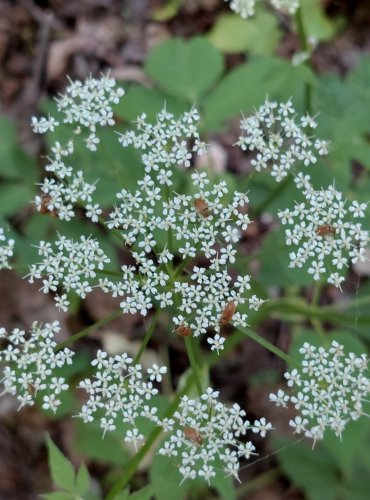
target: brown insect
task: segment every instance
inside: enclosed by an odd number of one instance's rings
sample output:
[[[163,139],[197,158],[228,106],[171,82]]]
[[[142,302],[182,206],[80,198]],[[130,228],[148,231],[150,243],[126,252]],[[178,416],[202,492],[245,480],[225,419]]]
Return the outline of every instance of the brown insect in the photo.
[[[196,429],[189,427],[185,427],[183,430],[184,437],[188,440],[198,445],[202,445],[203,441],[203,439],[200,435]]]
[[[234,314],[236,309],[236,305],[234,301],[230,301],[225,307],[221,315],[219,322],[220,325],[223,326],[230,322]]]
[[[336,228],[331,225],[327,224],[325,224],[317,227],[316,232],[317,235],[322,236],[331,236],[336,234]]]
[[[188,337],[192,335],[192,331],[191,328],[183,323],[181,323],[176,327],[174,331],[179,335],[183,337]]]
[[[211,215],[211,211],[210,211],[208,203],[202,198],[195,198],[194,201],[194,205],[195,209],[202,217],[207,218]]]
[[[49,205],[52,200],[51,196],[47,194],[44,194],[41,198],[40,212],[41,214],[46,215],[46,214],[51,215],[55,217],[57,216],[57,212],[55,209],[51,210],[49,209]]]
[[[36,389],[34,385],[30,384],[28,384],[27,387],[27,391],[30,395],[34,396],[36,393]]]

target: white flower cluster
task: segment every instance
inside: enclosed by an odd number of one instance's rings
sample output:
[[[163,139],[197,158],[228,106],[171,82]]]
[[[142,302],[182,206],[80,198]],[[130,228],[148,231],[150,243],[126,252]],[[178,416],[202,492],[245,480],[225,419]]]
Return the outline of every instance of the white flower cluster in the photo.
[[[195,108],[183,114],[179,119],[175,119],[174,115],[170,113],[164,108],[157,116],[157,120],[156,124],[152,124],[147,121],[145,113],[138,117],[136,124],[137,131],[131,130],[124,134],[120,134],[119,141],[125,147],[132,145],[134,148],[142,151],[141,159],[145,167],[145,171],[149,173],[153,171],[157,173],[156,177],[161,184],[171,185],[172,170],[174,166],[178,166],[189,167],[191,163],[192,153],[202,154],[205,150],[205,144],[200,140],[198,130],[199,114]],[[188,147],[190,139],[192,142],[192,147]]]
[[[7,345],[0,353],[0,363],[7,363],[2,372],[1,383],[3,387],[2,394],[8,393],[16,395],[21,407],[34,405],[35,399],[39,393],[43,394],[43,408],[55,412],[60,404],[59,395],[69,387],[64,378],[58,375],[58,369],[67,364],[71,364],[74,353],[67,348],[55,352],[57,344],[53,337],[61,329],[58,321],[43,325],[37,323],[33,324],[28,334],[24,331],[17,328],[8,334],[4,328],[0,328],[0,339]]]
[[[209,483],[216,476],[217,462],[222,461],[225,475],[232,475],[238,479],[239,460],[248,459],[255,454],[255,446],[249,441],[244,441],[248,430],[265,437],[267,431],[272,428],[271,424],[266,422],[264,418],[257,420],[252,424],[245,419],[246,413],[236,402],[232,407],[228,407],[218,400],[219,393],[209,387],[199,400],[193,400],[184,395],[172,420],[166,422],[165,430],[171,431],[171,435],[159,451],[160,454],[171,457],[178,457],[182,461],[179,470],[184,479],[194,479],[198,476],[204,479]]]
[[[166,367],[153,364],[144,374],[141,364],[133,364],[133,360],[125,353],[110,358],[106,352],[99,350],[92,364],[96,369],[93,379],[86,379],[80,382],[78,387],[84,389],[89,397],[78,415],[85,423],[91,422],[96,418],[100,418],[100,426],[104,433],[114,431],[121,422],[128,424],[129,428],[125,435],[125,441],[133,443],[136,449],[144,437],[140,432],[137,421],[138,418],[149,420],[158,426],[157,408],[149,405],[151,398],[159,392],[154,384],[160,382],[167,371]]]
[[[13,252],[15,243],[14,239],[8,239],[7,241],[5,234],[4,229],[0,227],[0,270],[3,269],[11,269],[11,264],[10,266],[9,259],[13,256]]]
[[[370,380],[367,375],[368,359],[366,355],[357,356],[353,353],[345,354],[343,346],[334,340],[329,349],[318,348],[306,342],[299,352],[304,356],[300,368],[284,374],[292,393],[287,394],[280,388],[276,394],[270,394],[270,400],[278,406],[286,407],[289,402],[294,406],[299,414],[289,422],[295,433],[302,433],[315,441],[322,439],[326,429],[330,429],[340,438],[347,423],[352,420],[356,420],[363,415],[363,402],[368,402],[370,390]]]
[[[224,0],[230,3],[230,9],[243,18],[247,18],[253,16],[255,12],[255,6],[256,0]]]
[[[257,171],[271,167],[271,174],[278,183],[283,180],[297,163],[301,162],[306,166],[317,163],[317,156],[327,155],[327,143],[308,135],[317,125],[314,119],[308,114],[297,120],[296,113],[290,100],[285,103],[270,102],[266,100],[253,115],[242,119],[240,125],[243,132],[237,143],[242,150],[255,151],[257,157],[250,162]]]
[[[70,80],[70,84],[67,88],[65,94],[56,99],[58,113],[61,112],[64,116],[61,121],[66,124],[71,124],[77,127],[77,133],[80,133],[80,127],[88,130],[90,134],[86,142],[87,148],[96,151],[96,145],[100,142],[96,134],[96,126],[115,125],[113,113],[112,105],[118,103],[120,99],[124,94],[124,89],[116,87],[116,81],[107,74],[97,78],[89,77],[83,82]],[[40,119],[33,117],[31,122],[34,132],[39,133],[45,133],[49,130],[53,132],[60,124],[56,119],[49,116],[47,120],[44,116]]]
[[[287,12],[292,15],[297,11],[300,5],[300,1],[298,0],[270,0],[271,5],[278,10],[285,12]]]
[[[230,3],[230,9],[243,18],[247,18],[253,16],[255,12],[255,8],[256,0],[224,0]],[[300,4],[298,0],[270,0],[272,6],[279,10],[283,12],[287,12],[290,14],[294,14],[298,9]]]
[[[220,332],[220,319],[225,308],[231,301],[237,305],[246,303],[245,292],[250,289],[249,276],[238,276],[234,282],[228,272],[228,266],[236,261],[236,245],[240,236],[240,230],[245,230],[250,222],[246,209],[248,198],[246,194],[237,192],[233,194],[231,203],[227,203],[228,193],[226,182],[221,181],[211,187],[206,174],[195,171],[191,176],[195,192],[192,196],[175,194],[169,199],[168,190],[158,187],[150,175],[146,174],[135,193],[124,190],[119,193],[120,204],[116,206],[110,217],[107,227],[121,230],[125,245],[137,245],[139,252],[132,252],[137,266],[122,266],[123,278],[119,282],[107,278],[100,281],[101,288],[106,292],[125,298],[121,303],[122,312],[147,314],[154,304],[162,308],[175,304],[180,314],[173,319],[176,325],[188,325],[196,336],[212,328]],[[166,238],[170,233],[178,246],[178,253],[188,265],[187,273],[173,274],[175,254],[166,247],[160,251],[156,250],[160,230]],[[208,266],[189,266],[191,259],[202,255],[209,261]],[[247,316],[237,311],[233,316],[234,324],[245,324]],[[256,309],[263,303],[254,296],[250,301],[250,307]],[[217,335],[221,341],[211,348],[219,350],[224,339]]]
[[[42,195],[36,197],[35,203],[38,210],[44,213],[50,212],[62,220],[70,220],[75,214],[74,207],[76,203],[82,204],[86,211],[86,216],[96,223],[102,211],[98,205],[93,203],[92,195],[95,190],[95,185],[86,182],[82,171],[74,172],[71,166],[66,163],[68,158],[74,151],[74,140],[85,128],[89,134],[85,141],[87,149],[95,152],[100,141],[96,134],[97,127],[111,126],[115,123],[113,115],[112,104],[117,104],[124,93],[123,89],[116,87],[116,81],[107,74],[98,79],[90,77],[83,83],[79,81],[71,82],[66,90],[66,94],[56,99],[58,111],[64,114],[62,123],[76,125],[73,136],[66,145],[61,145],[57,140],[52,147],[45,169],[55,177],[45,178],[41,186]],[[40,133],[52,132],[60,126],[60,122],[50,116],[39,119],[33,116],[32,125],[34,131]]]
[[[296,267],[300,268],[307,262],[311,263],[308,272],[313,275],[314,280],[319,280],[322,274],[329,271],[328,282],[339,288],[345,278],[341,275],[350,262],[354,263],[365,260],[365,250],[369,240],[369,232],[362,229],[361,225],[353,219],[364,218],[367,204],[354,201],[346,206],[346,202],[341,192],[337,191],[333,185],[326,189],[314,190],[310,182],[310,177],[299,174],[295,180],[297,187],[302,190],[305,202],[296,203],[294,210],[279,211],[278,215],[282,223],[291,227],[285,231],[287,246],[296,245],[298,251],[290,253],[290,267]]]
[[[44,293],[55,292],[55,302],[59,308],[66,311],[69,304],[67,293],[73,290],[80,298],[85,298],[87,293],[91,292],[93,288],[92,282],[96,277],[96,271],[104,269],[104,264],[109,263],[110,260],[101,249],[97,240],[81,236],[79,241],[75,242],[73,240],[58,234],[58,238],[54,245],[48,242],[42,241],[38,247],[38,253],[42,260],[40,263],[32,264],[28,276],[29,282],[33,283],[35,279],[42,279],[42,285],[41,289]],[[62,294],[59,293],[58,288],[62,290]]]

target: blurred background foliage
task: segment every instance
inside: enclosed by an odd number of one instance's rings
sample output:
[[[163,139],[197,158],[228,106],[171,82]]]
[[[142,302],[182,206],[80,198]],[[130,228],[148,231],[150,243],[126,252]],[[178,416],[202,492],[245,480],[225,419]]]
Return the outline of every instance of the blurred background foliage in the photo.
[[[43,144],[31,137],[28,125],[31,114],[53,113],[52,94],[63,90],[65,73],[78,78],[110,69],[127,92],[115,110],[118,132],[130,128],[138,115],[145,112],[151,121],[164,106],[177,116],[195,104],[200,111],[202,136],[212,149],[205,163],[215,177],[222,175],[232,189],[250,190],[250,211],[258,229],[249,237],[258,243],[246,247],[247,260],[240,260],[238,271],[252,270],[255,289],[261,297],[279,296],[288,301],[263,316],[251,315],[251,325],[285,347],[296,358],[302,341],[319,342],[314,324],[299,296],[310,296],[311,277],[304,271],[288,269],[288,252],[284,247],[283,234],[274,217],[276,211],[292,205],[296,195],[293,183],[278,185],[265,173],[249,175],[249,159],[231,148],[238,138],[238,121],[263,103],[265,99],[283,101],[291,98],[297,111],[317,116],[316,136],[330,140],[330,154],[309,170],[317,189],[332,183],[350,199],[368,202],[370,191],[370,34],[370,6],[365,2],[302,0],[301,12],[304,31],[313,43],[311,61],[293,64],[291,58],[301,52],[298,20],[275,12],[260,1],[255,17],[244,20],[230,12],[223,1],[129,1],[73,2],[41,1],[9,2],[0,1],[6,39],[0,38],[3,80],[1,86],[3,112],[0,119],[0,219],[16,240],[16,271],[23,277],[29,264],[37,260],[36,244],[42,239],[52,241],[58,231],[71,237],[93,234],[112,259],[112,269],[119,269],[120,259],[116,243],[101,229],[80,218],[67,223],[36,213],[32,203],[51,139],[64,143],[72,133],[67,126]],[[220,475],[209,488],[198,482],[181,484],[176,464],[160,456],[152,456],[132,483],[133,495],[125,490],[116,499],[233,498],[305,498],[315,500],[368,499],[370,464],[370,426],[367,419],[352,424],[340,440],[329,436],[312,451],[307,443],[286,437],[288,416],[271,411],[270,420],[283,428],[261,454],[263,459],[243,470],[241,486]],[[71,499],[79,495],[88,500],[98,498],[115,482],[132,455],[123,445],[119,429],[101,439],[101,430],[93,424],[65,423],[78,407],[78,395],[71,392],[67,396],[57,418],[39,408],[21,421],[21,434],[8,419],[14,409],[1,409],[4,435],[16,437],[14,449],[36,426],[40,432],[49,431],[73,464],[49,440],[48,447],[52,481],[65,492],[49,494],[44,498]],[[369,265],[350,271],[342,296],[327,287],[322,296],[323,311],[318,317],[325,327],[327,338],[334,337],[355,353],[369,351]],[[96,200],[108,211],[113,204],[115,195],[122,187],[133,189],[143,170],[137,151],[119,146],[117,135],[108,130],[101,134],[102,147],[94,154],[77,144],[72,166],[83,170],[88,181],[97,181]],[[265,358],[259,368],[246,368],[236,380],[230,374],[232,364],[240,369],[261,352],[248,354],[241,348],[239,359],[227,354],[225,374],[219,369],[212,372],[219,386],[229,395],[236,394],[254,417],[266,409],[266,403],[256,402],[256,393],[267,394],[280,383],[284,367]],[[20,485],[0,486],[0,499],[36,499],[36,491],[51,491],[46,474],[46,454],[40,438],[33,445],[31,459],[39,464],[32,472],[23,470],[20,484],[27,484],[29,491],[17,490]],[[73,367],[66,367],[64,375],[72,382],[89,373],[92,350],[103,337],[96,337],[78,350]],[[65,319],[68,331],[97,319],[76,298],[72,316]],[[175,186],[185,192],[190,189],[183,173],[177,171]],[[354,306],[343,312],[330,307],[354,296]],[[138,339],[131,333],[142,330],[129,322],[120,335]],[[12,283],[0,272],[2,298]],[[12,326],[16,326],[18,310],[26,304],[20,302],[13,306]],[[4,458],[17,456],[12,448],[0,447]],[[158,406],[167,409],[169,396],[158,397]],[[93,32],[97,38],[88,51],[86,40]],[[90,471],[76,467],[84,459]],[[0,470],[5,478],[12,464]],[[108,36],[121,27],[113,42]],[[363,223],[370,230],[369,216]],[[32,467],[27,461],[18,467]],[[68,53],[67,45],[76,44]],[[23,56],[31,58],[27,65]]]

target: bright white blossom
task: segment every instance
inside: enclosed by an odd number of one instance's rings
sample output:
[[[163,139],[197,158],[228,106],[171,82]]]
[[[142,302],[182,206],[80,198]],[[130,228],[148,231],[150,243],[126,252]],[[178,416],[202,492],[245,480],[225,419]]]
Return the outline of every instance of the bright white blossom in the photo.
[[[256,0],[224,0],[228,2],[229,2],[230,8],[230,9],[243,18],[247,18],[253,16],[255,12],[255,10],[254,12]]]
[[[255,12],[255,5],[257,0],[224,0],[229,3],[230,9],[243,18],[247,18],[253,16]],[[278,10],[292,14],[296,12],[299,7],[299,0],[270,0],[270,4]]]
[[[41,290],[45,293],[54,292],[57,306],[63,310],[67,310],[69,303],[66,293],[73,290],[80,298],[85,298],[87,294],[91,292],[94,286],[93,280],[96,278],[96,270],[102,270],[105,264],[111,262],[100,247],[98,242],[92,238],[88,238],[81,236],[79,241],[75,242],[58,233],[58,240],[53,244],[45,241],[41,241],[38,247],[38,254],[42,258],[41,262],[31,265],[29,274],[27,276],[32,284],[35,279],[42,280],[42,285]]]
[[[309,263],[308,273],[312,274],[314,280],[319,280],[324,273],[329,273],[328,282],[339,288],[344,279],[344,273],[350,262],[354,263],[365,260],[365,251],[369,241],[369,234],[355,219],[364,217],[367,205],[356,201],[349,203],[344,199],[342,193],[336,190],[334,185],[326,189],[314,190],[310,182],[310,177],[298,174],[295,181],[298,188],[302,190],[305,202],[295,204],[295,209],[280,211],[278,215],[283,225],[291,226],[285,230],[286,245],[298,247],[296,251],[290,253],[290,268],[296,267],[301,268],[304,264]]]
[[[159,392],[154,384],[162,380],[162,376],[168,371],[165,367],[154,364],[145,372],[140,364],[133,364],[133,360],[125,353],[110,358],[106,352],[99,350],[96,358],[91,362],[95,369],[94,378],[81,381],[78,387],[85,390],[89,397],[78,415],[85,422],[90,422],[96,419],[100,419],[100,426],[104,433],[115,430],[120,423],[129,424],[130,428],[125,432],[125,441],[133,443],[136,449],[143,439],[138,427],[137,419],[143,418],[159,425],[159,420],[156,414],[158,409],[154,406],[149,406],[152,398]]]
[[[0,351],[0,362],[3,366],[0,381],[2,388],[1,394],[9,393],[16,396],[20,404],[20,408],[34,405],[37,396],[42,394],[42,405],[44,409],[48,409],[55,413],[60,403],[59,395],[70,388],[64,378],[58,375],[58,371],[66,364],[71,364],[74,353],[67,348],[56,350],[57,344],[55,340],[55,334],[59,332],[60,326],[58,320],[52,323],[43,325],[34,323],[28,333],[17,328],[8,333],[4,328],[0,328],[0,339],[5,345],[4,349]]]
[[[282,181],[294,166],[302,163],[306,166],[317,163],[317,157],[327,154],[327,143],[312,136],[311,130],[316,128],[317,124],[313,118],[308,115],[298,118],[290,100],[285,103],[270,102],[266,100],[253,115],[242,119],[240,125],[243,132],[237,143],[242,150],[255,152],[255,158],[250,162],[257,172],[269,167],[272,175],[278,183]]]
[[[137,265],[122,266],[123,275],[120,281],[106,278],[100,281],[101,288],[106,292],[123,298],[120,306],[125,313],[140,313],[145,316],[155,304],[162,308],[176,304],[178,314],[174,319],[175,324],[183,324],[190,327],[195,337],[211,328],[219,332],[222,312],[230,301],[238,305],[246,303],[246,291],[250,290],[249,276],[237,276],[235,281],[229,274],[228,267],[235,262],[236,246],[242,231],[246,230],[250,221],[247,211],[248,196],[239,192],[229,193],[226,182],[222,180],[212,185],[206,173],[192,172],[193,194],[189,195],[173,193],[170,199],[168,189],[158,188],[151,176],[156,177],[157,173],[153,171],[137,183],[139,187],[134,193],[123,189],[118,195],[120,202],[111,214],[108,228],[120,230],[125,244],[139,249],[131,253]],[[157,251],[159,233],[167,239],[170,232],[178,250],[178,254],[187,264],[184,272],[179,274],[174,282],[167,264],[175,260],[175,252],[166,248]],[[247,315],[237,311],[233,316],[233,323],[241,325],[246,325]],[[190,262],[195,257],[203,256],[209,264],[200,266]],[[255,297],[250,304],[256,310],[263,302]],[[219,341],[213,348],[217,351],[223,347]]]
[[[68,157],[74,152],[75,142],[84,130],[88,134],[84,141],[86,148],[95,152],[100,141],[96,133],[98,127],[111,126],[115,124],[112,105],[118,103],[120,98],[124,93],[123,88],[117,88],[115,80],[107,75],[103,75],[98,79],[90,77],[83,82],[71,80],[65,94],[56,99],[58,111],[63,115],[59,122],[51,117],[38,119],[34,116],[31,123],[34,131],[38,133],[52,132],[62,124],[70,124],[75,127],[72,136],[64,146],[57,141],[52,146],[45,169],[54,176],[44,178],[40,188],[42,194],[36,197],[35,203],[38,210],[44,213],[50,212],[62,220],[71,220],[75,215],[75,204],[85,207],[85,215],[96,223],[103,210],[93,200],[92,196],[96,188],[94,184],[86,182],[82,171],[74,172],[72,168],[68,163]]]
[[[370,380],[368,376],[368,359],[366,355],[357,356],[353,353],[346,354],[342,345],[334,340],[328,349],[311,345],[307,341],[299,351],[304,356],[300,367],[284,374],[291,391],[287,394],[281,389],[275,394],[270,394],[270,400],[278,406],[287,407],[288,402],[292,404],[297,411],[297,416],[289,422],[295,433],[302,433],[315,441],[322,439],[326,430],[330,429],[340,438],[347,423],[366,415],[363,409],[363,403],[368,401],[370,390]]]
[[[281,11],[286,12],[292,15],[298,10],[300,4],[300,0],[270,0],[271,5],[276,8],[276,9]]]
[[[197,400],[191,399],[187,396],[183,396],[171,422],[167,423],[166,430],[172,434],[159,451],[160,454],[171,457],[175,457],[176,461],[180,460],[179,471],[184,480],[199,477],[204,479],[209,483],[216,474],[219,460],[223,465],[223,471],[225,475],[232,475],[238,479],[239,460],[248,460],[255,452],[255,446],[249,441],[244,441],[248,430],[265,437],[266,431],[272,429],[271,424],[264,419],[252,423],[245,419],[247,413],[236,403],[229,407],[218,400],[219,392],[210,388]]]
[[[4,232],[4,229],[0,227],[0,270],[3,269],[11,269],[11,266],[9,262],[10,258],[13,256],[13,252],[15,243],[14,239],[7,239]]]
[[[164,108],[157,116],[157,121],[154,125],[147,121],[147,117],[145,113],[138,117],[136,121],[136,131],[131,130],[123,134],[119,134],[119,142],[125,147],[132,146],[142,152],[141,157],[146,173],[157,172],[157,179],[160,184],[172,185],[172,170],[174,166],[190,167],[193,153],[202,154],[205,150],[205,145],[200,139],[198,130],[199,116],[198,112],[196,108],[182,114],[180,118],[176,119],[173,114],[169,112]],[[190,140],[193,146],[188,145]]]

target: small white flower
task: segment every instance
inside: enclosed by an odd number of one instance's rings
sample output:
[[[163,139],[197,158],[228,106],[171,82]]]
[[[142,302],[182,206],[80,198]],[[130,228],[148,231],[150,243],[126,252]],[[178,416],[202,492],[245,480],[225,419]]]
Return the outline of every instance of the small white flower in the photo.
[[[368,359],[366,355],[357,356],[353,353],[345,354],[343,346],[334,340],[330,347],[326,349],[305,343],[299,351],[303,356],[300,369],[285,373],[291,391],[287,394],[281,389],[275,394],[270,394],[270,399],[275,405],[286,407],[289,402],[294,406],[299,414],[289,422],[295,433],[301,433],[315,441],[323,438],[326,429],[330,429],[340,438],[347,423],[352,420],[357,420],[361,415],[366,415],[362,408],[363,403],[368,401],[370,390],[370,380],[367,374]]]
[[[345,200],[340,192],[335,189],[334,184],[326,189],[316,190],[311,185],[309,176],[299,174],[295,181],[298,188],[302,189],[302,193],[305,198],[305,203],[296,204],[293,210],[284,210],[278,213],[282,224],[291,226],[285,232],[287,245],[298,247],[296,252],[290,252],[290,267],[302,267],[305,263],[309,263],[308,273],[313,275],[314,280],[320,280],[322,275],[329,271],[328,282],[341,289],[341,284],[344,280],[343,274],[350,262],[355,263],[363,260],[365,250],[369,241],[369,232],[362,229],[360,224],[353,221],[352,217],[363,218],[367,205],[354,201],[347,210]]]
[[[43,408],[55,412],[61,403],[57,396],[66,391],[69,387],[64,378],[58,375],[58,369],[72,362],[73,352],[66,348],[64,350],[56,351],[57,344],[54,337],[60,329],[60,324],[56,321],[50,324],[42,325],[34,322],[28,334],[24,331],[17,328],[8,333],[4,329],[0,329],[0,337],[6,337],[8,344],[0,353],[0,362],[5,362],[1,382],[3,386],[2,394],[8,393],[16,395],[21,407],[34,404],[35,398],[39,392],[43,395]]]
[[[223,350],[224,346],[223,345],[225,341],[225,338],[220,336],[221,335],[217,334],[212,338],[213,337],[209,337],[207,338],[207,342],[211,345],[211,349],[212,351],[216,350],[217,352],[217,354],[219,354],[219,350]]]
[[[0,229],[0,270],[3,269],[11,269],[11,266],[9,262],[12,256],[13,256],[13,252],[15,243],[14,239],[9,239],[7,240],[5,236],[4,230],[1,226]]]
[[[271,174],[279,183],[286,177],[293,166],[302,162],[306,166],[317,162],[317,155],[322,156],[327,153],[324,143],[313,138],[310,130],[316,128],[316,122],[311,116],[307,115],[301,118],[300,122],[296,122],[295,111],[290,100],[280,104],[266,100],[252,116],[242,119],[240,125],[242,133],[237,143],[243,151],[256,151],[256,158],[250,161],[257,171],[271,166]],[[283,0],[279,3],[284,4]]]
[[[240,434],[245,435],[248,430],[255,429],[263,438],[271,426],[263,419],[256,421],[254,427],[245,419],[246,413],[236,403],[230,408],[219,401],[219,393],[209,387],[199,399],[193,400],[186,396],[182,397],[178,409],[175,413],[172,425],[167,427],[171,434],[159,451],[160,454],[168,456],[176,456],[177,460],[181,460],[179,470],[184,480],[201,477],[208,482],[217,474],[217,462],[221,461],[224,465],[224,471],[226,475],[232,475],[238,478],[239,458],[244,458],[248,459],[255,449],[250,441],[242,443],[239,439]]]

